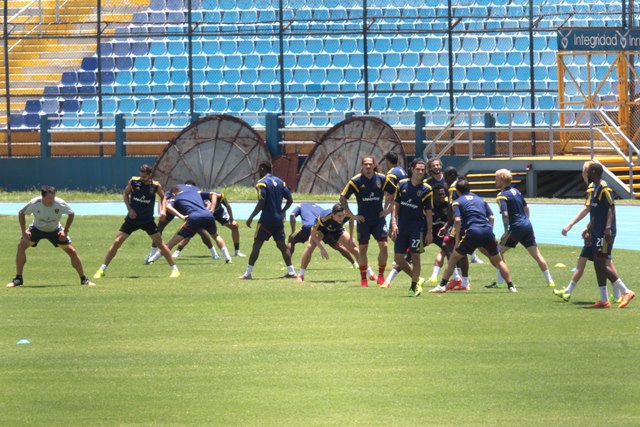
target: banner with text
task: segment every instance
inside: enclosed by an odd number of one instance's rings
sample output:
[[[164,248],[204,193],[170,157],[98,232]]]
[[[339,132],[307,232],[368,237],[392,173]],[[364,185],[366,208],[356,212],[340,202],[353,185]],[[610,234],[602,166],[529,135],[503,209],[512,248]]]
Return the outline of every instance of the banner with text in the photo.
[[[574,29],[558,30],[558,51],[623,51],[627,50],[631,51],[640,50],[640,29],[628,29],[616,28],[598,29],[572,28]]]

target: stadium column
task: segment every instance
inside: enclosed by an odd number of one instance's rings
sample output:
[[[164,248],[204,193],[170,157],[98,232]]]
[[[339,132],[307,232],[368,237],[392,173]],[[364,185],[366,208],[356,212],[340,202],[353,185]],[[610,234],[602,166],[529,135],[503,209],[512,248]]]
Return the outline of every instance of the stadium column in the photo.
[[[276,113],[267,113],[265,117],[265,129],[266,143],[272,158],[275,158],[281,155],[281,148],[280,143],[282,139],[282,135],[280,129],[282,126],[282,122]]]
[[[416,157],[421,157],[426,158],[423,153],[424,133],[425,121],[424,112],[420,111],[415,113],[415,132],[414,130],[415,138],[415,149]]]
[[[49,119],[50,115],[42,115],[40,118],[40,154],[41,158],[46,158],[50,157],[51,153],[50,143],[49,123],[50,123]]]

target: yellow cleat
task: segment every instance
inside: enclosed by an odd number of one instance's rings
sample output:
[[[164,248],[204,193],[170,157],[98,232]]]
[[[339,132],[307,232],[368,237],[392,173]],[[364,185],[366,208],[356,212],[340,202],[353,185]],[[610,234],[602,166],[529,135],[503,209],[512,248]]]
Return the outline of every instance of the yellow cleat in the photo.
[[[172,278],[176,278],[180,277],[181,274],[179,270],[175,269],[172,269],[171,273],[169,277]]]
[[[104,270],[100,269],[93,275],[94,280],[95,279],[98,279],[104,277],[106,273]]]

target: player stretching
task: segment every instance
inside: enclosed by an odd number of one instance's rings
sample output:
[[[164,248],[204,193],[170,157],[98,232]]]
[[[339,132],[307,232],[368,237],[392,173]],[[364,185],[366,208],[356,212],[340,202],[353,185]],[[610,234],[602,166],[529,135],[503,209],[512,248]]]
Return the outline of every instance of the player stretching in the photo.
[[[16,276],[11,282],[7,284],[5,288],[13,288],[23,285],[23,269],[27,260],[26,252],[28,248],[37,246],[40,239],[45,239],[51,242],[55,247],[59,247],[70,257],[72,265],[80,277],[80,284],[91,287],[95,285],[85,275],[81,261],[76,250],[71,244],[71,240],[68,234],[75,216],[73,211],[64,200],[55,196],[57,190],[52,186],[42,186],[41,191],[41,196],[32,199],[18,212],[18,219],[22,236],[17,248],[16,259]],[[27,229],[26,225],[26,215],[33,215],[33,222]],[[68,215],[64,228],[60,222],[62,215]]]
[[[144,230],[155,244],[171,267],[170,279],[181,276],[169,250],[165,244],[154,220],[154,200],[158,197],[158,214],[159,220],[163,220],[165,216],[166,204],[166,196],[159,182],[152,179],[152,167],[144,163],[139,170],[139,176],[132,177],[125,188],[123,194],[123,199],[128,213],[106,255],[102,264],[93,277],[97,279],[105,276],[107,267],[116,255],[118,250],[131,234],[137,230]]]
[[[408,296],[419,296],[422,292],[420,254],[423,247],[423,232],[426,226],[425,244],[429,244],[433,241],[431,212],[432,206],[432,188],[423,182],[426,169],[426,164],[422,159],[417,159],[412,163],[410,177],[399,181],[392,210],[390,235],[395,240],[394,245],[395,263],[406,273],[411,277],[411,284],[408,292]],[[408,250],[410,253],[412,264],[409,264],[405,258]]]
[[[390,183],[385,184],[386,176],[375,171],[375,163],[372,157],[363,157],[362,162],[362,168],[361,173],[351,178],[347,183],[340,196],[340,202],[346,213],[357,221],[357,228],[360,258],[359,265],[362,287],[368,287],[367,272],[368,260],[367,256],[368,246],[371,235],[378,241],[379,248],[378,263],[378,276],[370,279],[376,280],[379,285],[383,284],[388,254],[387,234],[388,234],[383,207],[384,192],[395,193],[395,187]],[[355,193],[359,213],[355,216],[349,208],[348,198]]]
[[[289,278],[297,277],[295,270],[291,262],[291,254],[286,245],[283,218],[287,210],[293,202],[293,197],[285,182],[279,178],[271,174],[272,168],[270,162],[262,162],[259,166],[260,179],[256,185],[259,201],[247,220],[246,224],[250,228],[255,216],[260,213],[258,224],[254,237],[254,241],[246,270],[239,278],[245,280],[251,279],[254,266],[259,256],[262,245],[272,237],[281,253],[288,270],[284,277]],[[286,200],[285,206],[282,208],[282,199]]]
[[[507,284],[509,292],[517,292],[517,288],[513,285],[508,267],[501,257],[492,227],[492,222],[488,219],[493,216],[489,206],[482,198],[470,192],[469,182],[464,178],[458,178],[455,189],[460,196],[452,204],[455,231],[456,247],[450,257],[439,285],[430,291],[434,293],[443,293],[447,291],[446,286],[455,266],[458,261],[478,248],[485,248],[493,266],[499,269]],[[470,290],[469,283],[463,282],[461,290]]]
[[[305,273],[311,259],[312,254],[317,246],[320,250],[322,258],[327,259],[330,257],[322,244],[323,241],[333,247],[337,246],[341,246],[345,248],[349,251],[357,253],[357,248],[350,234],[345,230],[343,225],[347,217],[343,207],[338,203],[330,209],[324,210],[318,218],[311,231],[308,243],[303,253],[301,260],[301,265],[298,276],[296,280],[301,283],[305,281]]]
[[[588,167],[588,176],[593,185],[591,197],[590,221],[582,237],[589,239],[593,254],[593,261],[600,293],[600,299],[589,307],[596,308],[607,308],[611,306],[608,298],[606,285],[607,279],[611,282],[613,287],[618,289],[621,295],[621,301],[617,308],[625,308],[634,297],[635,293],[629,290],[610,265],[606,261],[611,255],[616,233],[616,226],[615,207],[612,188],[602,179],[603,169],[602,164],[594,163]]]
[[[505,231],[500,240],[500,252],[503,257],[505,252],[511,248],[515,248],[518,243],[522,244],[537,263],[540,269],[543,273],[548,286],[553,287],[555,286],[546,261],[540,252],[537,245],[533,228],[529,218],[529,208],[524,197],[519,190],[511,186],[512,176],[510,171],[506,169],[499,169],[495,175],[495,185],[500,191],[496,199],[499,206]],[[490,288],[504,287],[504,281],[498,270],[496,281],[485,287]]]

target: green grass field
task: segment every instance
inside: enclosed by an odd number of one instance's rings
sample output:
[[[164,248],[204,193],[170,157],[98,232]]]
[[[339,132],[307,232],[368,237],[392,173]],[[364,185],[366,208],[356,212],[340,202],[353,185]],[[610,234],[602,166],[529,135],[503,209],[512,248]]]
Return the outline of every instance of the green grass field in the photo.
[[[144,232],[135,233],[125,244],[96,288],[82,288],[65,254],[44,241],[29,252],[23,288],[2,289],[0,343],[0,425],[94,426],[107,425],[450,425],[625,425],[640,426],[638,356],[640,352],[640,300],[634,300],[627,309],[587,310],[598,294],[591,265],[568,304],[554,297],[533,261],[521,247],[506,254],[520,292],[516,294],[482,287],[493,280],[494,270],[488,265],[471,265],[472,292],[405,297],[409,279],[401,275],[388,290],[358,287],[358,274],[334,251],[327,262],[315,255],[302,285],[280,277],[284,265],[273,243],[266,242],[250,283],[236,279],[245,269],[246,258],[234,258],[233,265],[211,260],[200,242],[193,241],[177,261],[183,275],[177,280],[168,280],[169,268],[162,260],[151,266],[142,265],[150,243]],[[71,233],[89,276],[96,271],[121,222],[121,217],[77,217]],[[4,238],[0,242],[0,267],[6,283],[13,277],[15,246],[20,236],[16,217],[1,217]],[[558,286],[567,284],[579,248],[544,245],[540,248],[551,266],[561,262],[568,267],[551,269]],[[615,250],[616,265],[629,287],[640,290],[638,252]],[[242,249],[248,254],[253,232],[242,225]],[[428,276],[435,251],[431,246],[423,260],[423,271]],[[302,249],[299,245],[293,259],[297,269]],[[22,337],[31,340],[31,345],[16,345]],[[230,233],[225,228],[221,234],[230,243]]]

